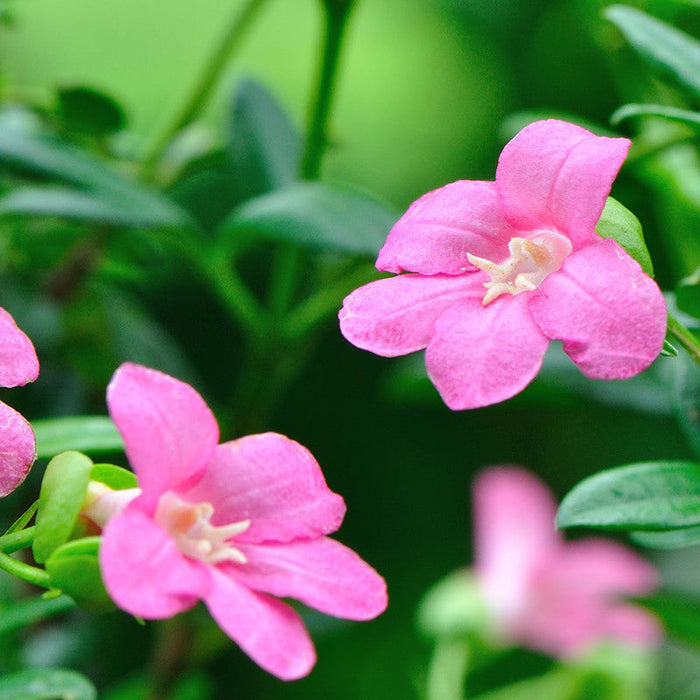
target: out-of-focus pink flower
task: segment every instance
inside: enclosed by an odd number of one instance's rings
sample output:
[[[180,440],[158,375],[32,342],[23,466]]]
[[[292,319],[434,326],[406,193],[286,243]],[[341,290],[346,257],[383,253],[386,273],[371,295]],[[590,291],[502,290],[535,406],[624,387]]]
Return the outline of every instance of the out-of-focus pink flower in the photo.
[[[17,412],[0,401],[0,497],[5,496],[11,492],[23,481],[36,458],[35,438],[30,424]],[[36,379],[39,373],[39,363],[33,345],[29,339],[17,326],[9,313],[0,307],[0,386],[9,388],[23,385]]]
[[[354,291],[345,300],[340,315],[341,332],[354,345],[384,356],[399,356],[426,348],[427,372],[450,409],[468,409],[500,402],[520,392],[537,374],[550,339],[562,339],[564,350],[586,376],[597,379],[626,379],[645,369],[661,351],[666,327],[665,305],[659,288],[617,243],[594,232],[613,182],[630,146],[628,139],[598,137],[575,125],[548,119],[528,125],[504,148],[498,163],[495,182],[458,181],[424,195],[414,203],[392,229],[377,259],[378,270],[404,274],[376,281]]]
[[[659,582],[654,568],[631,550],[613,541],[600,538],[586,538],[566,543],[554,529],[556,503],[546,487],[528,471],[514,467],[494,467],[483,472],[477,477],[474,487],[475,548],[475,573],[496,632],[505,640],[555,656],[574,656],[582,653],[606,638],[641,646],[651,646],[659,642],[661,633],[655,618],[640,607],[624,601],[624,597],[649,594]]]
[[[308,450],[284,436],[272,433],[255,435],[218,445],[219,430],[213,414],[193,388],[163,373],[128,363],[117,369],[107,391],[109,411],[123,437],[127,455],[141,487],[121,502],[104,527],[100,558],[105,587],[118,606],[137,616],[150,619],[166,618],[192,607],[201,598],[220,627],[261,667],[285,680],[306,676],[315,662],[315,651],[307,631],[297,613],[276,597],[292,597],[325,613],[355,620],[371,619],[384,611],[387,604],[385,581],[353,551],[325,536],[339,528],[345,513],[343,498],[328,489],[318,464]],[[107,500],[98,497],[93,511],[105,511]]]

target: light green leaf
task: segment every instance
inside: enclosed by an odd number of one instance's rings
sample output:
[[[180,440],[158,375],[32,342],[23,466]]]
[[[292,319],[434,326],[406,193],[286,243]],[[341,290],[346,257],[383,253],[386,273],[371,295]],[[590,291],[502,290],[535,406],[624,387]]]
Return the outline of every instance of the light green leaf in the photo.
[[[109,609],[115,607],[104,587],[101,576],[98,556],[101,537],[87,537],[68,542],[57,548],[45,562],[45,568],[50,575],[52,585],[74,599],[79,606],[95,611]]]
[[[242,237],[258,238],[291,243],[315,249],[336,251],[348,254],[372,257],[376,256],[398,216],[392,208],[360,190],[349,186],[316,182],[300,182],[248,201],[233,211],[220,227],[219,235],[225,239],[238,239]]]
[[[90,481],[97,481],[106,485],[115,490],[120,490],[134,488],[138,486],[136,475],[131,471],[115,465],[104,463],[93,465],[90,477]]]
[[[38,597],[0,606],[0,635],[27,627],[52,616],[60,614],[75,607],[75,603],[66,596],[48,598]]]
[[[93,454],[110,452],[123,451],[124,447],[122,438],[112,420],[106,416],[70,416],[36,420],[31,423],[36,437],[38,458],[49,458],[68,450],[76,450]]]
[[[644,238],[641,224],[635,215],[612,197],[608,197],[604,209],[596,226],[596,231],[601,237],[613,239],[623,247],[629,255],[637,261],[648,276],[653,276],[653,265]]]
[[[54,669],[27,669],[3,676],[0,680],[0,700],[97,700],[97,692],[94,686],[87,678],[72,670]]]
[[[660,461],[632,464],[599,472],[577,484],[562,501],[557,516],[557,527],[562,528],[577,526],[621,530],[663,530],[700,525],[700,464],[684,461]]]
[[[679,84],[692,92],[696,98],[700,98],[700,42],[689,35],[636,8],[623,5],[614,5],[604,9],[604,16],[619,28],[633,48],[653,67],[663,74],[672,78]]]
[[[93,464],[86,455],[75,451],[67,451],[56,456],[48,464],[42,483],[36,521],[36,529],[33,548],[34,557],[38,563],[44,563],[54,550],[68,540],[73,529],[84,500]]]
[[[668,120],[688,126],[695,130],[700,130],[700,113],[696,112],[663,105],[645,104],[636,104],[632,103],[624,105],[616,110],[611,116],[610,120],[613,125],[617,125],[623,120],[635,117],[644,116],[662,117]]]

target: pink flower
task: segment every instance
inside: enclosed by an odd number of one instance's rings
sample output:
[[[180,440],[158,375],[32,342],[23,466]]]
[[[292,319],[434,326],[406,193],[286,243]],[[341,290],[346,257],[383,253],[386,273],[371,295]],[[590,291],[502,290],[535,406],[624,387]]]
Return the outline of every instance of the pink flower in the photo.
[[[602,639],[612,639],[641,646],[652,646],[660,641],[660,630],[655,618],[641,608],[623,600],[623,596],[637,596],[649,593],[657,584],[657,575],[653,567],[630,550],[615,542],[599,538],[587,538],[566,543],[554,529],[556,504],[545,486],[531,474],[520,468],[498,467],[484,471],[477,479],[474,488],[476,576],[496,631],[507,640],[555,656],[573,656],[584,652]]]
[[[8,495],[23,481],[36,458],[35,436],[30,425],[19,413],[0,401],[0,497]],[[39,364],[33,345],[29,339],[17,326],[9,313],[0,307],[0,386],[5,387],[21,386],[37,378],[39,371]]]
[[[325,536],[339,528],[346,510],[342,498],[328,489],[318,464],[304,447],[281,435],[268,432],[217,445],[219,433],[214,416],[193,388],[163,373],[128,363],[117,370],[107,390],[109,411],[123,437],[130,462],[141,486],[106,524],[99,555],[106,588],[118,606],[137,616],[150,619],[171,617],[203,600],[216,622],[261,667],[285,680],[306,676],[316,660],[313,644],[298,614],[275,597],[293,597],[325,613],[355,620],[372,619],[388,605],[384,580],[351,550]]]
[[[594,230],[630,143],[627,139],[599,137],[565,121],[547,120],[528,125],[505,147],[499,159],[495,182],[457,181],[417,199],[392,229],[377,259],[378,270],[403,274],[371,283],[349,294],[340,313],[341,332],[352,344],[383,356],[398,356],[426,348],[426,371],[450,409],[474,408],[500,402],[520,392],[537,375],[550,339],[562,340],[565,351],[587,377],[599,379],[626,379],[645,369],[661,351],[666,327],[665,305],[659,288],[615,241],[601,238]]]

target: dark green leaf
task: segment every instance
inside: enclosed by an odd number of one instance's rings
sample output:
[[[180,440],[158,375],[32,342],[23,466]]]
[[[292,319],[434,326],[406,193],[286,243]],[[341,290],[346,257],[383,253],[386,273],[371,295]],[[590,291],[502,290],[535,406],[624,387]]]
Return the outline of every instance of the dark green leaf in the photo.
[[[92,683],[82,675],[72,670],[52,669],[30,669],[16,672],[0,678],[0,700],[96,700],[97,692]]]
[[[74,602],[66,596],[58,596],[49,598],[37,597],[5,605],[0,605],[0,635],[27,627],[48,618],[62,613],[74,607]]]
[[[126,469],[110,464],[102,463],[93,465],[90,477],[91,480],[100,482],[116,490],[120,490],[134,488],[138,486],[137,480],[134,473]]]
[[[11,190],[0,198],[0,216],[15,215],[48,216],[133,228],[144,228],[165,226],[169,223],[164,219],[162,207],[144,205],[144,201],[125,198],[111,198],[105,194],[49,185],[44,187],[36,186],[27,186]]]
[[[102,610],[112,608],[113,604],[106,591],[101,577],[98,556],[101,537],[88,537],[71,541],[57,548],[47,560],[45,564],[46,569],[50,575],[52,585],[64,592],[76,601],[80,606],[93,610]]]
[[[608,196],[604,209],[596,226],[596,231],[601,237],[613,239],[623,247],[631,257],[635,259],[649,276],[653,276],[653,265],[644,238],[641,224],[634,214],[613,198]]]
[[[684,312],[695,318],[700,318],[700,267],[690,275],[679,282],[675,290],[676,304],[679,309]]]
[[[644,104],[626,104],[619,108],[611,115],[610,120],[613,125],[617,125],[622,121],[629,118],[643,116],[648,116],[659,117],[688,126],[696,130],[700,130],[700,113],[662,105]]]
[[[653,67],[663,74],[669,76],[700,99],[700,42],[683,32],[638,9],[622,5],[614,5],[605,9],[604,16],[619,28],[633,48]]]
[[[243,79],[239,85],[234,98],[231,120],[229,151],[240,200],[244,200],[290,184],[297,178],[301,148],[301,140],[298,132],[283,109],[265,87],[251,79]]]
[[[345,186],[316,182],[300,182],[248,201],[234,211],[220,226],[220,235],[228,239],[243,237],[259,238],[292,243],[316,249],[337,251],[348,254],[375,257],[398,216],[389,206],[357,189]]]
[[[93,464],[86,455],[75,451],[67,451],[56,456],[48,464],[42,483],[36,521],[36,531],[33,546],[34,557],[38,563],[44,563],[54,550],[68,540],[73,529],[84,500]]]
[[[659,594],[638,600],[637,602],[657,614],[661,619],[668,634],[687,643],[700,647],[700,600],[693,599],[684,594],[659,593]]]
[[[582,526],[606,529],[629,530],[662,530],[700,525],[700,464],[683,461],[661,461],[632,464],[599,472],[577,484],[562,501],[557,516],[557,526],[561,528]]]
[[[126,117],[123,110],[117,102],[107,95],[92,88],[80,86],[62,88],[58,91],[56,111],[57,116],[68,130],[92,136],[103,136],[123,129],[126,125]]]
[[[700,543],[700,526],[656,532],[645,532],[643,531],[630,533],[631,539],[639,545],[655,549],[676,549],[693,546]]]
[[[698,455],[700,455],[700,368],[683,352],[673,363],[673,370],[671,398],[671,404],[679,425],[687,439]]]
[[[119,451],[123,451],[123,441],[113,422],[106,416],[71,416],[58,418],[36,420],[31,423],[36,436],[38,458],[49,458],[67,450],[77,450],[93,454]]]

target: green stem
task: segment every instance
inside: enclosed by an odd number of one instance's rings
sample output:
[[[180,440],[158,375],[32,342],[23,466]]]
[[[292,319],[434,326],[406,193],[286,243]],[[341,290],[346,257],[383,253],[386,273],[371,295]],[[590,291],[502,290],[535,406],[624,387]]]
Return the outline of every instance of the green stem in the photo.
[[[0,537],[0,552],[8,554],[23,549],[32,545],[34,539],[35,527],[32,527],[7,534]]]
[[[327,141],[327,125],[338,66],[338,61],[346,24],[353,2],[346,0],[326,0],[323,2],[325,13],[325,32],[315,93],[315,101],[311,107],[305,148],[301,168],[301,176],[305,179],[317,179],[320,171],[320,165]]]
[[[667,331],[687,352],[691,358],[696,364],[700,365],[700,340],[688,329],[682,324],[669,312],[667,323]]]
[[[143,159],[144,170],[148,172],[161,156],[176,133],[189,124],[195,119],[210,96],[211,92],[216,85],[233,52],[238,46],[242,38],[258,12],[264,4],[266,0],[249,0],[241,11],[236,13],[204,68],[187,99],[176,113],[171,121],[159,136]]]
[[[0,569],[1,569],[20,579],[41,587],[47,588],[51,588],[51,579],[49,574],[45,570],[26,564],[15,559],[4,552],[0,552]]]

